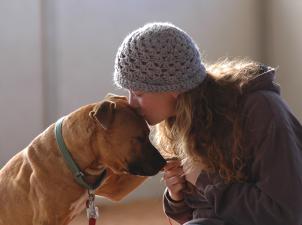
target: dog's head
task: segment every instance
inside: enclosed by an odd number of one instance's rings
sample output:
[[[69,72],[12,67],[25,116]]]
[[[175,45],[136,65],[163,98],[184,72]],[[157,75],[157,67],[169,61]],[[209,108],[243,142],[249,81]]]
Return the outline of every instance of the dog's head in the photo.
[[[90,112],[90,115],[96,123],[99,134],[96,134],[96,142],[99,147],[99,157],[102,161],[103,165],[108,167],[116,174],[121,174],[125,173],[133,175],[148,176],[152,176],[159,172],[165,164],[165,160],[154,146],[150,143],[149,136],[149,129],[144,119],[129,105],[126,97],[120,96],[108,95],[100,104],[96,106],[94,110]]]

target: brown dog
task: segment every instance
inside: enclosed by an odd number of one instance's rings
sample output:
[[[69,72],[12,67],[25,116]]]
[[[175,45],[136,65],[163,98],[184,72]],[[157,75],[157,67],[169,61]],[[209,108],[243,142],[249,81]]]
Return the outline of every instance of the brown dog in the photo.
[[[106,197],[112,200],[120,200],[144,181],[147,176],[155,175],[164,165],[165,161],[158,152],[151,144],[148,138],[149,130],[146,123],[127,103],[127,98],[119,96],[109,96],[102,103],[88,105],[81,108],[65,117],[62,127],[62,134],[64,141],[74,160],[85,174],[87,183],[93,183],[98,179],[100,172],[105,169],[107,174],[103,182],[96,190],[96,194]],[[53,124],[31,142],[27,147],[12,158],[0,172],[0,224],[5,225],[63,225],[67,224],[84,209],[87,198],[87,190],[78,184],[73,177],[71,171],[66,164],[57,144]]]

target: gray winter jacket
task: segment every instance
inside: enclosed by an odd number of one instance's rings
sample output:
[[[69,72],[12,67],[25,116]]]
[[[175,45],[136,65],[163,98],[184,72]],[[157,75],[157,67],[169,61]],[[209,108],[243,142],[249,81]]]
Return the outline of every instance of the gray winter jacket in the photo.
[[[249,168],[250,172],[248,182],[225,184],[215,175],[209,176],[205,173],[200,174],[196,183],[196,188],[193,192],[184,194],[184,200],[180,202],[173,202],[166,190],[164,194],[164,210],[168,216],[182,224],[225,225],[302,225],[302,126],[281,97],[279,87],[274,81],[275,77],[274,70],[265,72],[250,82],[246,87],[242,111],[244,136],[248,138],[244,148],[253,155]]]

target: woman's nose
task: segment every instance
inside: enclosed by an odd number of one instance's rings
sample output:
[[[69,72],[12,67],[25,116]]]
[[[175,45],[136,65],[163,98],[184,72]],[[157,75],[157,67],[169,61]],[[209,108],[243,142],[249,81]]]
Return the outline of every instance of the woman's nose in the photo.
[[[129,93],[129,104],[133,107],[137,107],[138,106],[138,102],[136,98],[133,94]]]

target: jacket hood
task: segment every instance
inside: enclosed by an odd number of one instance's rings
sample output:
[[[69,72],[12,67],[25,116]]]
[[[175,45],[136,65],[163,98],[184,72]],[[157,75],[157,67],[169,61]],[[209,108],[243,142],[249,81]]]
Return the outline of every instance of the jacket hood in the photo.
[[[245,94],[257,91],[263,90],[272,91],[277,93],[280,94],[280,85],[275,82],[275,69],[271,67],[263,65],[261,65],[261,67],[259,75],[258,75],[249,81],[243,88],[243,94]]]

